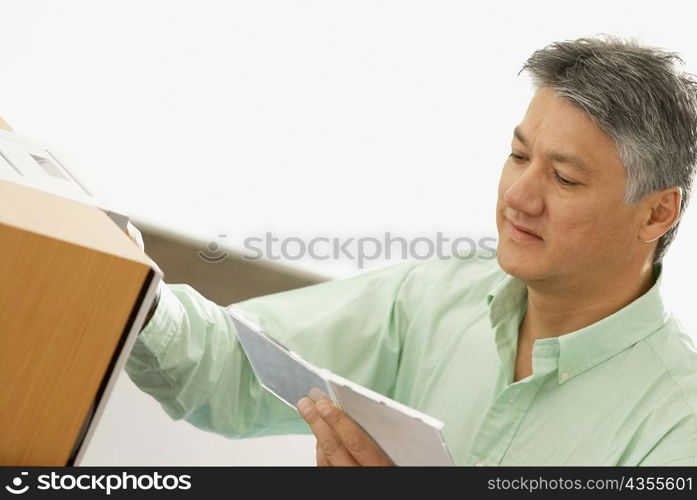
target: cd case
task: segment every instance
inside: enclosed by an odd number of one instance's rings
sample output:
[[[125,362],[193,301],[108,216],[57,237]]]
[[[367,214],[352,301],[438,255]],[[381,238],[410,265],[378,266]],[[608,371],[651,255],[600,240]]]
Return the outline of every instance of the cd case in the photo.
[[[339,376],[326,369],[317,367],[303,359],[243,316],[242,312],[231,308],[226,309],[231,317],[241,344],[260,384],[266,389],[294,409],[296,404],[302,397],[309,396],[315,400],[324,396],[330,399],[366,431],[397,466],[451,466],[453,462],[441,432],[444,424],[436,419],[360,385]]]

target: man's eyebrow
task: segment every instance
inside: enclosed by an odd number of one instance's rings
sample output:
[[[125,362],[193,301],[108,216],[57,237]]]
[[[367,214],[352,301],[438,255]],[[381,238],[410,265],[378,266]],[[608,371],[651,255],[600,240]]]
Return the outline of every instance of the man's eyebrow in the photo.
[[[514,136],[522,143],[527,146],[527,142],[526,140],[521,133],[518,127],[516,126],[513,131]]]
[[[585,162],[576,156],[555,151],[549,151],[544,155],[548,161],[567,164],[582,173],[590,177],[593,173],[592,169],[587,166]],[[522,143],[527,146],[527,141],[520,131],[518,127],[515,127],[513,131],[514,136]]]
[[[579,158],[573,155],[569,155],[554,151],[548,151],[545,155],[548,160],[554,162],[559,163],[563,163],[567,164],[582,173],[590,177],[593,175],[593,171]]]

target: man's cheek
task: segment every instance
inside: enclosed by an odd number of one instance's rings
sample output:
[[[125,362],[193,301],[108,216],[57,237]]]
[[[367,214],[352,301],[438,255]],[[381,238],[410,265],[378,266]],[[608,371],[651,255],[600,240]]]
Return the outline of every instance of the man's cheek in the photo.
[[[548,249],[561,257],[566,257],[572,260],[581,261],[584,256],[597,251],[597,244],[601,242],[605,239],[604,231],[596,225],[592,224],[589,220],[579,220],[575,219],[564,226],[553,230],[546,242]]]

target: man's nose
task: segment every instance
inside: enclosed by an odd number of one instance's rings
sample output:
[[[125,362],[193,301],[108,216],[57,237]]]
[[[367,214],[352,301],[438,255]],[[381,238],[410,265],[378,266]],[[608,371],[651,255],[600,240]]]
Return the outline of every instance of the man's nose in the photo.
[[[544,207],[543,198],[544,180],[541,174],[541,169],[537,168],[531,163],[513,182],[506,190],[504,194],[504,200],[508,206],[515,210],[536,216],[541,214]]]

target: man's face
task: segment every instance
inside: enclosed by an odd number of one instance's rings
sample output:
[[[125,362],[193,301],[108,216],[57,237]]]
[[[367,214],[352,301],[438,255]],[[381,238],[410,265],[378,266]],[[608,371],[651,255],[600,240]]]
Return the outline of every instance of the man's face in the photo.
[[[593,123],[585,113],[544,86],[534,95],[523,120],[516,128],[512,142],[511,153],[505,163],[498,188],[497,225],[499,235],[498,262],[505,271],[526,281],[561,279],[565,282],[597,281],[606,272],[626,264],[629,254],[638,250],[637,230],[640,224],[637,207],[623,202],[626,178],[623,166],[612,139]],[[534,236],[520,229],[526,229],[538,235]]]

